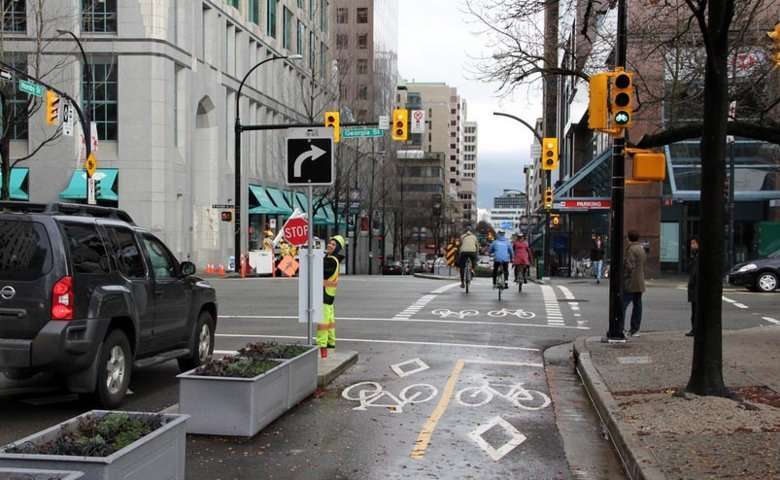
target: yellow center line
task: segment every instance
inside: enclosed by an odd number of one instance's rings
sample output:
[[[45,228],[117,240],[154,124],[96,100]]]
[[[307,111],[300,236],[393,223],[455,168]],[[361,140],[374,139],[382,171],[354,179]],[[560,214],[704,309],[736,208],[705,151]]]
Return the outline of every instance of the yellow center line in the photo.
[[[452,396],[460,374],[464,366],[464,362],[461,358],[457,362],[449,378],[438,404],[424,425],[418,436],[411,454],[412,459],[418,460],[423,458],[437,424],[445,412]]]

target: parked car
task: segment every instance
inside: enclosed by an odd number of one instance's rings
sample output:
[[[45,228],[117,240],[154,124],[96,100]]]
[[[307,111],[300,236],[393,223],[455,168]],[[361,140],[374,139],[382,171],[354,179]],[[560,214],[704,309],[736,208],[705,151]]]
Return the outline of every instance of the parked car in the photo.
[[[179,262],[161,240],[149,232],[136,226],[128,214],[118,209],[68,204],[39,204],[0,202],[0,371],[12,379],[23,379],[40,372],[53,372],[66,378],[69,391],[93,394],[103,407],[114,408],[120,405],[127,391],[133,370],[176,359],[182,372],[198,366],[212,354],[217,316],[216,292],[208,283],[194,276],[196,266],[189,262]]]
[[[398,261],[389,261],[383,265],[382,271],[383,275],[402,275],[404,268],[402,262]]]
[[[738,264],[732,269],[728,276],[729,283],[738,286],[745,286],[751,290],[765,292],[772,292],[778,288],[780,276],[780,250],[777,250],[765,258],[753,260],[749,262]]]
[[[491,277],[493,269],[493,262],[492,258],[488,255],[482,255],[478,257],[477,265],[475,267],[475,272],[476,276],[483,277]]]

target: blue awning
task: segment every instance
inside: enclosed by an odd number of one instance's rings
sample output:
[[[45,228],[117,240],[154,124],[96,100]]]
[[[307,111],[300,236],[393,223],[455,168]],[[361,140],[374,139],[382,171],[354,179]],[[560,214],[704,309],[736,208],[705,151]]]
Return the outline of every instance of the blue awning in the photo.
[[[97,200],[112,201],[118,201],[118,169],[110,168],[99,168],[92,177],[96,179]],[[60,194],[60,198],[64,200],[86,200],[87,194],[87,175],[85,170],[79,169],[73,172],[70,182],[64,191]]]
[[[276,208],[280,210],[280,215],[288,216],[292,214],[293,210],[289,204],[287,200],[288,196],[288,192],[283,192],[277,188],[271,187],[264,187],[267,194],[272,200]]]
[[[11,168],[10,181],[10,200],[23,201],[29,201],[29,169],[25,167]],[[0,171],[0,182],[2,182],[2,171]]]
[[[276,206],[270,196],[269,196],[265,187],[254,185],[249,185],[249,189],[257,204],[258,205],[248,210],[250,214],[281,215],[287,214],[287,210]],[[254,202],[250,201],[250,205]]]

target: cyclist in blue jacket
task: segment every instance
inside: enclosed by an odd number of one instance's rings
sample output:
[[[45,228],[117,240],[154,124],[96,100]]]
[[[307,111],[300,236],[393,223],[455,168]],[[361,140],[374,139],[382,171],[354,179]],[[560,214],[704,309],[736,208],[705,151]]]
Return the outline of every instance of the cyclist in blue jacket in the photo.
[[[494,255],[493,280],[493,286],[496,287],[496,278],[500,267],[503,271],[503,287],[506,288],[509,274],[509,264],[514,256],[513,248],[510,242],[505,237],[503,231],[497,231],[497,237],[491,244],[489,248],[489,253]]]

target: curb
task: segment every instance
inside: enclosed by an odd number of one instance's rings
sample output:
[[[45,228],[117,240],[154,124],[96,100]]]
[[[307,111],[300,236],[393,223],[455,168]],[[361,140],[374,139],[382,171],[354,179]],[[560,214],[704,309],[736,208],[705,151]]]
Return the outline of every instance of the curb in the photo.
[[[456,281],[460,281],[459,277],[453,276],[439,276],[431,274],[415,273],[414,272],[413,276],[419,278],[438,280]]]
[[[621,422],[615,414],[619,408],[616,401],[609,390],[600,374],[593,364],[586,343],[586,336],[575,339],[573,351],[577,371],[582,381],[583,385],[606,429],[629,478],[633,480],[662,480],[667,479],[651,452],[640,444],[636,430],[627,424]]]
[[[334,351],[327,360],[320,359],[318,363],[318,377],[317,381],[318,387],[323,388],[334,380],[350,367],[357,363],[359,355],[357,351]]]

